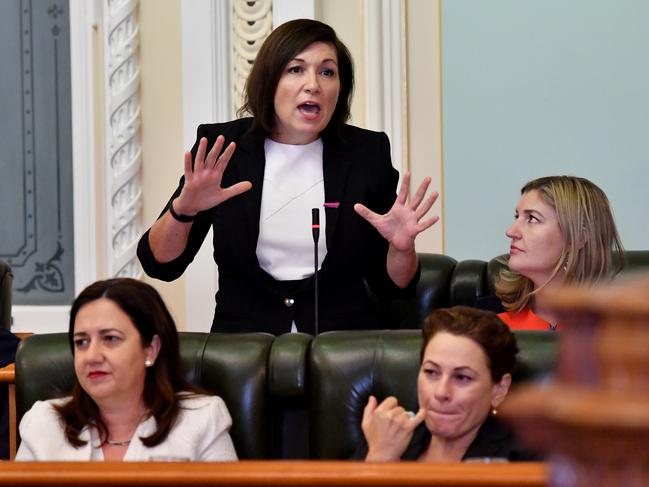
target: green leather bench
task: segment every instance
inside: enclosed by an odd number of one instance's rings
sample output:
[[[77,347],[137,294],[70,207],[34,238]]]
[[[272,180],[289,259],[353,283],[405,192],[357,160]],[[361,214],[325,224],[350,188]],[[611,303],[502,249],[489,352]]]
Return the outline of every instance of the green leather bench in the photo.
[[[340,459],[350,455],[361,435],[360,424],[363,409],[370,393],[379,396],[395,395],[411,409],[416,407],[416,390],[421,332],[417,330],[347,331],[323,333],[316,338],[303,334],[289,334],[276,337],[266,334],[217,334],[180,332],[181,357],[188,379],[224,398],[233,418],[232,438],[241,459],[291,458]],[[35,401],[66,395],[71,389],[74,370],[66,333],[32,335],[22,341],[16,359],[16,404],[18,421]],[[515,381],[528,380],[544,376],[552,371],[558,334],[550,332],[517,332],[521,362]]]

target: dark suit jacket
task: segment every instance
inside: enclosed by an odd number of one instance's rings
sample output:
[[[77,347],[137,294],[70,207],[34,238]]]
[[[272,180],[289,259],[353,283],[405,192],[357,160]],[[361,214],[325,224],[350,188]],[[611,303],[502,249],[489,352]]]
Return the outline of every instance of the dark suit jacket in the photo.
[[[195,157],[198,141],[202,137],[208,138],[208,148],[213,145],[218,135],[224,135],[227,144],[232,141],[236,142],[237,148],[224,174],[222,185],[227,186],[246,179],[252,183],[251,190],[199,214],[192,227],[188,244],[183,254],[172,262],[160,264],[153,258],[148,241],[148,231],[138,245],[138,256],[148,276],[171,281],[181,275],[200,247],[209,228],[213,226],[214,258],[219,270],[219,285],[212,331],[231,332],[266,331],[275,334],[289,332],[293,319],[301,332],[313,333],[314,295],[312,278],[299,281],[278,281],[260,268],[256,255],[265,160],[264,136],[249,134],[251,118],[224,123],[198,126],[197,142],[192,150]],[[353,205],[360,202],[378,213],[386,213],[395,200],[398,174],[391,164],[388,137],[384,134],[344,125],[339,137],[323,135],[323,169],[326,202],[339,203],[338,208],[325,207],[327,255],[319,272],[319,332],[340,329],[368,329],[377,327],[376,310],[365,288],[365,281],[377,295],[383,298],[413,296],[418,274],[405,291],[393,284],[386,272],[387,243],[372,226],[354,212]],[[183,178],[172,198],[180,194]],[[294,299],[292,307],[285,304],[285,298]]]
[[[536,453],[520,447],[512,433],[507,427],[489,415],[481,426],[475,438],[464,455],[462,460],[496,458],[505,459],[509,461],[539,461],[540,457]],[[431,439],[431,434],[423,422],[414,432],[411,440],[406,450],[401,456],[401,460],[408,460],[415,461],[428,449]],[[351,458],[355,460],[364,460],[368,452],[368,446],[364,437]]]

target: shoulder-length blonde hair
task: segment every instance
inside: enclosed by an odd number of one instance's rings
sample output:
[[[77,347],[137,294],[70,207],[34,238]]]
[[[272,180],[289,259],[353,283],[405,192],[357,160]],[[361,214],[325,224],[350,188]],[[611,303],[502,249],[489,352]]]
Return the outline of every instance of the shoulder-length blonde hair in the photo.
[[[560,231],[564,240],[563,250],[548,281],[536,289],[530,279],[505,267],[501,271],[496,286],[496,293],[507,310],[517,312],[530,304],[536,294],[560,272],[565,272],[564,284],[585,284],[589,285],[610,277],[612,266],[612,250],[620,252],[616,272],[622,268],[623,264],[622,246],[608,199],[603,191],[588,179],[571,176],[549,176],[533,180],[522,186],[521,195],[534,190],[538,191],[543,201],[551,206],[556,212]]]

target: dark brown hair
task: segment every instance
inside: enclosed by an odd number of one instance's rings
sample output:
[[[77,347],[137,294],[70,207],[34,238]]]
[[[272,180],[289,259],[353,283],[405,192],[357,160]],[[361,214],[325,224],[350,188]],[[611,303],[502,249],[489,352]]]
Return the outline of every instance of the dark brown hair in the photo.
[[[178,335],[174,321],[158,292],[151,286],[135,279],[125,278],[116,278],[96,282],[84,289],[74,301],[70,314],[68,337],[73,356],[74,352],[74,325],[77,314],[84,305],[102,298],[109,299],[128,315],[140,335],[143,347],[150,345],[155,335],[160,337],[160,351],[154,364],[146,369],[143,400],[157,424],[157,430],[150,436],[140,439],[147,448],[160,444],[167,436],[178,414],[180,407],[176,393],[181,391],[202,392],[183,376],[181,368]],[[67,439],[73,446],[78,447],[87,443],[78,437],[85,426],[92,425],[98,429],[103,444],[108,439],[108,431],[101,418],[98,406],[94,401],[83,389],[75,376],[75,383],[70,401],[56,408],[65,425],[65,434]]]
[[[298,54],[314,42],[321,42],[331,45],[336,52],[340,85],[340,92],[334,112],[325,131],[337,134],[340,128],[350,118],[350,108],[354,85],[353,62],[350,52],[337,36],[333,28],[319,21],[308,19],[297,19],[285,23],[276,28],[267,38],[261,47],[246,82],[243,105],[237,112],[241,116],[248,112],[254,116],[253,123],[250,130],[255,133],[267,136],[272,135],[276,127],[274,100],[279,80],[288,63]]]
[[[479,345],[485,353],[493,382],[498,383],[506,373],[513,374],[516,364],[516,356],[518,349],[515,337],[507,325],[499,319],[496,313],[463,306],[457,306],[452,308],[443,308],[435,310],[424,320],[422,332],[423,338],[420,361],[423,361],[425,349],[433,337],[439,332],[445,332],[458,336],[469,338]]]

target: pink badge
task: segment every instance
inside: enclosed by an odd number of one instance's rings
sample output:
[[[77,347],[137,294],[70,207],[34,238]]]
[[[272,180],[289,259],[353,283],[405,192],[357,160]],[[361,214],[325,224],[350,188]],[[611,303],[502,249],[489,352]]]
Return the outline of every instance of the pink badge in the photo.
[[[326,208],[332,208],[336,209],[339,208],[340,204],[340,202],[325,202],[323,206]]]

